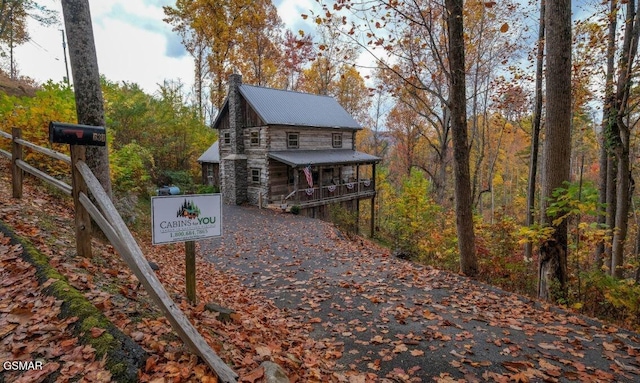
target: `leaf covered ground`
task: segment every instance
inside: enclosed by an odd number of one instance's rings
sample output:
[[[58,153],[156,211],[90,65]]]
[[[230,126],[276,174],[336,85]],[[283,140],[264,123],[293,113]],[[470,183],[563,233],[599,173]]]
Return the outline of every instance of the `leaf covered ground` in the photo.
[[[312,337],[322,343],[324,356],[333,360],[331,370],[341,372],[352,381],[463,381],[467,382],[590,381],[612,382],[638,381],[640,377],[640,339],[636,333],[628,332],[592,319],[494,288],[457,275],[390,257],[389,251],[364,240],[349,241],[331,225],[312,219],[252,208],[224,206],[224,237],[203,243],[202,254],[222,270],[240,276],[244,284],[259,292],[299,321],[313,325]]]
[[[263,381],[262,361],[271,360],[283,366],[292,381],[306,382],[517,381],[635,381],[640,378],[640,344],[638,335],[434,269],[422,267],[389,256],[389,252],[363,240],[349,241],[330,225],[317,220],[243,207],[224,207],[224,237],[199,243],[197,270],[198,305],[191,307],[184,298],[184,251],[181,245],[151,246],[148,236],[137,238],[148,258],[159,265],[158,276],[176,302],[187,314],[214,350],[247,382]],[[0,159],[0,220],[13,228],[18,235],[29,239],[61,274],[149,355],[139,373],[140,381],[161,382],[216,381],[208,367],[191,354],[176,335],[110,245],[94,240],[94,258],[76,259],[72,231],[72,210],[68,199],[55,197],[30,178],[25,185],[25,199],[11,199],[9,172],[5,161]],[[47,362],[37,377],[0,370],[0,381],[68,381],[80,377],[85,381],[108,381],[112,378],[103,358],[96,357],[95,350],[80,343],[73,329],[73,317],[62,319],[58,316],[61,303],[43,293],[29,264],[21,260],[20,248],[0,236],[0,360],[34,359]],[[226,323],[203,307],[210,301],[236,311]]]

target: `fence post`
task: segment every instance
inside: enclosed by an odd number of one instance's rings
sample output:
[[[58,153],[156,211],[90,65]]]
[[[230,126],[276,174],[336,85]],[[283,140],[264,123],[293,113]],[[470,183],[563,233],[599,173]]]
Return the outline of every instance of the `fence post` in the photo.
[[[16,139],[21,139],[22,137],[20,128],[15,128],[15,126],[12,130],[12,156],[11,160],[12,178],[12,182],[13,198],[22,198],[23,190],[23,177],[24,171],[17,166],[17,161],[23,159],[23,153],[22,146],[16,142]]]
[[[72,177],[72,194],[74,203],[75,217],[76,247],[78,256],[89,258],[91,257],[91,219],[89,213],[79,200],[80,192],[88,196],[88,189],[83,177],[75,165],[80,161],[85,162],[85,157],[86,147],[81,145],[70,145]]]

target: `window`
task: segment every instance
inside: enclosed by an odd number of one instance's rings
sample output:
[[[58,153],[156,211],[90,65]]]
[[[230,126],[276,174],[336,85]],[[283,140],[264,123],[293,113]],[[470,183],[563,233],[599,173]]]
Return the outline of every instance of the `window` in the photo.
[[[250,146],[254,147],[259,146],[260,146],[260,132],[258,131],[252,131],[250,134]]]
[[[251,168],[251,182],[254,184],[260,184],[261,178],[261,169],[259,168]]]
[[[333,133],[332,136],[332,144],[333,148],[342,148],[342,133]]]
[[[290,148],[299,148],[299,133],[288,133],[287,136],[287,147]]]
[[[230,132],[225,132],[223,135],[223,144],[226,145],[230,145],[231,141],[231,139]]]

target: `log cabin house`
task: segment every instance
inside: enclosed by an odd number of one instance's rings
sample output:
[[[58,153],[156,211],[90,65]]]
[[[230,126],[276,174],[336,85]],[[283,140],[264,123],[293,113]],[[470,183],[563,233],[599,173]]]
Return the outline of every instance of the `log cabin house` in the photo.
[[[363,128],[332,97],[246,85],[242,83],[241,75],[231,75],[229,81],[229,93],[214,123],[214,128],[219,130],[220,171],[222,200],[227,204],[248,204],[284,208],[298,207],[301,213],[311,217],[326,218],[329,212],[327,207],[331,204],[339,204],[353,211],[359,209],[361,199],[369,199],[372,212],[376,193],[375,168],[381,158],[354,150],[356,133]]]

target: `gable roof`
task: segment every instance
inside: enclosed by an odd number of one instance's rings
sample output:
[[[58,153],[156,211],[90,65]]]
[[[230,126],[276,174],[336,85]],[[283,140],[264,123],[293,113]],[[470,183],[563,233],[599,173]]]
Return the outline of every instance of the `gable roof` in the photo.
[[[292,91],[240,84],[239,91],[242,96],[266,125],[277,125],[330,128],[345,128],[358,130],[363,129],[343,107],[332,97]],[[214,123],[214,127],[218,126],[221,117],[228,108],[228,97]]]
[[[206,162],[207,163],[219,163],[220,161],[219,145],[219,141],[215,141],[198,159],[197,161],[200,163]]]

